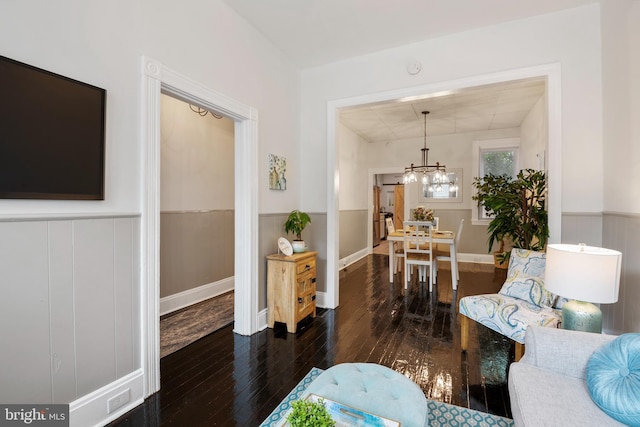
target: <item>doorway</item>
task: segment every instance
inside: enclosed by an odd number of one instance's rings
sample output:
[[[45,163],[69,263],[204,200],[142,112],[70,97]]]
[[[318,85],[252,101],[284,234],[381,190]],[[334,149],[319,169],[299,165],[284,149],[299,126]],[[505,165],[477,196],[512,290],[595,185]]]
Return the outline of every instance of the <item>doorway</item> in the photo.
[[[234,157],[234,121],[220,114],[166,95],[161,94],[160,240],[160,357],[168,355],[214,331],[233,322],[234,230],[233,222],[234,202]]]
[[[328,307],[333,308],[338,307],[339,283],[339,233],[338,207],[337,202],[339,189],[337,184],[339,175],[337,125],[341,110],[351,107],[389,102],[400,102],[404,99],[426,99],[432,94],[448,91],[454,92],[490,84],[498,84],[522,79],[542,78],[546,81],[547,99],[549,179],[548,184],[548,203],[550,235],[549,242],[559,242],[561,234],[561,179],[562,175],[561,164],[561,75],[559,63],[532,67],[438,83],[387,92],[342,99],[328,102],[327,129],[327,175],[328,179],[327,206],[327,283]],[[371,211],[373,205],[371,199],[368,205]],[[372,178],[369,185],[373,185]],[[369,212],[369,218],[373,212]],[[368,246],[371,247],[371,239]]]
[[[374,230],[373,243],[374,253],[388,253],[386,246],[386,239],[388,232],[387,221],[391,221],[394,229],[401,229],[404,216],[404,185],[402,181],[402,171],[398,170],[397,171],[382,173],[377,170],[371,170],[370,173],[374,183],[373,204],[373,214]],[[376,225],[378,230],[379,239],[376,239],[375,233]],[[384,246],[381,249],[376,247],[380,245]]]
[[[257,110],[194,81],[151,58],[143,57],[142,110],[144,157],[143,201],[141,225],[141,305],[141,363],[144,375],[144,396],[149,396],[160,389],[159,319],[159,225],[160,120],[160,102],[162,93],[222,114],[234,121],[234,234],[235,238],[234,259],[234,332],[243,335],[250,335],[258,331],[258,193],[256,186],[252,184],[257,181],[258,168],[257,155],[257,135],[258,117]]]

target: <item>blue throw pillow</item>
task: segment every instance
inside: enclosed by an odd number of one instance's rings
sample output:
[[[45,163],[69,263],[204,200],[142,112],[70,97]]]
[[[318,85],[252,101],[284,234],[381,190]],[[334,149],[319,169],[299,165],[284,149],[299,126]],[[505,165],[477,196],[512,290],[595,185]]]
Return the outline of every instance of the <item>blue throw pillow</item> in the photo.
[[[621,335],[609,343],[595,351],[588,361],[586,369],[586,376],[587,386],[592,399],[596,405],[611,417],[630,426],[640,427],[640,332]]]

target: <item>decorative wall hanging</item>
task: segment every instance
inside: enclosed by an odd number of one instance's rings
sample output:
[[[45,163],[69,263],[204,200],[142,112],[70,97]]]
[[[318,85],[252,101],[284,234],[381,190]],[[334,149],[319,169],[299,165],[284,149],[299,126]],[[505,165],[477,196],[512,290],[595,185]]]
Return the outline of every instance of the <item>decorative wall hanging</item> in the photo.
[[[277,155],[269,154],[269,188],[275,190],[286,190],[286,158]]]

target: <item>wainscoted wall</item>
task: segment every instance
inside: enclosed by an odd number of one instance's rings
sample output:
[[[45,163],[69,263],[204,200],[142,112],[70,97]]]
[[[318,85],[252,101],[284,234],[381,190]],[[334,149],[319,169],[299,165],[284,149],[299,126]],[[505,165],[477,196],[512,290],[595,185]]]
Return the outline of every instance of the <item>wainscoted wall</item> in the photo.
[[[618,334],[628,332],[640,332],[640,307],[638,303],[640,299],[640,249],[637,244],[640,240],[640,215],[636,214],[612,213],[563,213],[562,220],[562,243],[578,244],[583,243],[594,246],[599,246],[620,251],[622,255],[622,268],[618,302],[614,304],[602,304],[601,309],[603,313],[603,328],[607,333]]]
[[[339,210],[339,259],[343,259],[357,252],[367,249],[367,242],[368,234],[373,226],[372,219],[368,216],[368,212],[365,208],[364,210]]]
[[[640,214],[609,213],[605,212],[603,216],[603,224],[602,231],[603,241],[602,246],[622,252],[622,270],[618,302],[614,304],[604,304],[600,306],[603,312],[603,327],[606,331],[617,334],[629,332],[640,332],[640,230]]]
[[[640,215],[609,213],[564,213],[562,221],[562,243],[585,243],[620,250],[623,254],[622,272],[619,301],[615,304],[602,305],[604,328],[609,333],[640,332],[640,308],[637,303],[640,299],[640,248],[637,244],[640,240]],[[456,230],[460,219],[464,217],[465,221],[460,248],[462,254],[487,254],[486,226],[470,226],[471,214],[470,210],[434,210],[440,218],[440,229]],[[277,252],[277,238],[284,235],[283,224],[289,214],[269,214],[260,216],[260,279],[259,306],[261,310],[266,308],[266,255]],[[326,292],[326,213],[310,213],[313,222],[304,232],[304,237],[312,249],[318,251],[318,291]],[[362,217],[366,227],[369,222],[364,220],[368,216],[360,211],[345,211],[346,215],[340,211],[341,231],[343,224],[353,220],[352,216]],[[345,243],[341,232],[340,257],[343,258],[343,245],[352,243]]]
[[[562,230],[561,243],[573,244],[584,243],[591,246],[602,246],[603,239],[603,215],[600,213],[562,213]]]
[[[0,403],[69,403],[140,368],[140,300],[139,283],[140,247],[139,236],[140,220],[137,215],[115,217],[73,218],[0,221],[0,270],[2,274],[0,306],[0,335],[3,339],[0,360]],[[131,391],[130,401],[142,398]]]
[[[163,298],[227,279],[232,278],[234,274],[234,210],[209,210],[202,211],[161,212],[160,221],[161,244],[160,251],[160,297]]]
[[[464,224],[458,253],[465,254],[473,254],[488,255],[488,250],[487,225],[471,225],[471,209],[439,209],[435,204],[431,207],[434,211],[434,215],[439,218],[439,229],[457,232],[460,220],[464,218]],[[496,250],[497,248],[494,244]]]

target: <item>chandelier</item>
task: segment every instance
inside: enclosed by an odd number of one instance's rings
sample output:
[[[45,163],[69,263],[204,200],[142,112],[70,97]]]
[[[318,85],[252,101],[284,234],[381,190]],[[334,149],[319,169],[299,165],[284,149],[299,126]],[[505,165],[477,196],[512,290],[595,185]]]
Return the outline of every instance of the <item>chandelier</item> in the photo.
[[[422,164],[417,166],[412,163],[409,167],[405,167],[403,182],[406,184],[417,182],[420,176],[423,186],[428,187],[428,191],[432,192],[437,191],[442,191],[442,184],[450,184],[450,180],[446,172],[446,166],[437,162],[433,165],[428,165],[428,153],[429,149],[426,145],[427,136],[426,127],[426,116],[431,112],[427,111],[422,111],[424,118],[424,145],[421,150],[422,160]]]

